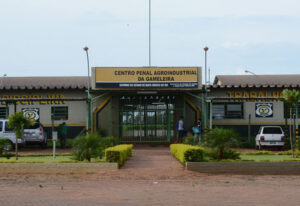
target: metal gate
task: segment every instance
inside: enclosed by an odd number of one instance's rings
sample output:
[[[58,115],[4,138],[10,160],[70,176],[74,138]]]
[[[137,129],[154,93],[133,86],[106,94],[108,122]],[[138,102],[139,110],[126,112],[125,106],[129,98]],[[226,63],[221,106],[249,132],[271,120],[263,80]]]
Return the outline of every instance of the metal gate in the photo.
[[[175,109],[174,105],[175,100],[175,96],[165,96],[151,95],[147,96],[143,95],[144,96],[120,96],[120,108],[119,112],[120,118],[120,129],[119,127],[120,141],[123,142],[170,142],[171,138],[175,135],[174,120],[174,115]]]

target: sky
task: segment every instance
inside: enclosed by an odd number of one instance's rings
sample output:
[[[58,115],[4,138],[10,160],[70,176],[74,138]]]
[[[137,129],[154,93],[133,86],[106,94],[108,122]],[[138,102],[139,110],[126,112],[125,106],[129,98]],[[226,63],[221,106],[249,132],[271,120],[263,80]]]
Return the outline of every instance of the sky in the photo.
[[[82,47],[89,46],[90,63],[91,67],[113,66],[149,66],[148,54],[149,0],[0,0],[0,75],[15,76],[78,76],[87,75],[87,66],[86,55]],[[215,75],[224,75],[245,74],[244,70],[248,70],[256,74],[300,74],[300,1],[296,0],[163,0],[151,0],[151,28],[152,66],[199,66],[204,67],[204,46],[210,47],[207,54],[208,66],[211,71],[211,82]]]

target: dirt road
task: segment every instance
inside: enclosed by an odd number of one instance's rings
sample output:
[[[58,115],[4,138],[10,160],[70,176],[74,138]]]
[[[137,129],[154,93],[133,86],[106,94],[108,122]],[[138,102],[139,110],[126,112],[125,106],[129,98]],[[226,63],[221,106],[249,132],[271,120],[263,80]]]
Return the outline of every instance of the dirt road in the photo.
[[[8,174],[0,169],[0,206],[5,205],[76,205],[120,205],[124,206],[141,205],[200,205],[204,206],[208,205],[241,206],[280,206],[284,205],[293,206],[300,205],[300,176],[252,176],[208,175],[184,170],[184,167],[170,155],[167,147],[139,147],[134,149],[133,157],[129,160],[121,170],[115,171],[100,171],[96,173],[79,174],[75,173],[63,175],[58,171],[56,174],[50,175],[42,174],[18,174],[17,169],[15,173]]]

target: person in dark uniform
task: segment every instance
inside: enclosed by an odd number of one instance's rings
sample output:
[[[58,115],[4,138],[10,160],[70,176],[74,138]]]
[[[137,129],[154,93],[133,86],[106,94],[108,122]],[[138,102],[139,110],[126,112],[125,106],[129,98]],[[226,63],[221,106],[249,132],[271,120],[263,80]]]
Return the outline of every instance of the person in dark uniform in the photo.
[[[63,123],[59,125],[60,137],[61,148],[64,149],[65,149],[66,145],[67,131],[67,126],[65,122],[63,122]]]

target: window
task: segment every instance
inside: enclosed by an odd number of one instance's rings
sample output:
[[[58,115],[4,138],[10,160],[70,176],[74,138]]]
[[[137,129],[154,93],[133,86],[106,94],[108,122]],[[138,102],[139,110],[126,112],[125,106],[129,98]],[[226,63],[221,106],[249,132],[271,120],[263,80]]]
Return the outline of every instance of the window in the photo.
[[[282,134],[282,130],[278,127],[265,127],[263,131],[263,134]]]
[[[3,126],[3,122],[1,120],[0,122],[0,132],[2,132]]]
[[[284,105],[284,118],[290,118],[290,109],[289,104],[288,106],[285,102]],[[292,114],[295,114],[296,111],[295,106],[292,110]],[[300,104],[298,104],[298,112],[300,115]],[[299,114],[298,119],[300,116]]]
[[[55,121],[56,120],[68,120],[68,107],[63,107],[64,106],[60,107],[51,107],[51,114]]]
[[[212,113],[213,119],[223,119],[225,116],[225,105],[223,104],[213,104],[212,107]]]
[[[8,126],[8,122],[6,120],[5,125],[5,130],[3,131],[8,132],[13,132],[13,128],[9,128]]]
[[[242,104],[227,104],[226,107],[227,108],[226,113],[226,117],[229,118],[243,118],[243,115]]]
[[[239,119],[243,118],[243,104],[241,103],[214,103],[212,106],[212,113],[213,119],[219,119],[230,118]]]
[[[3,118],[1,119],[6,119],[8,115],[8,108],[4,107],[0,107],[0,119]]]

